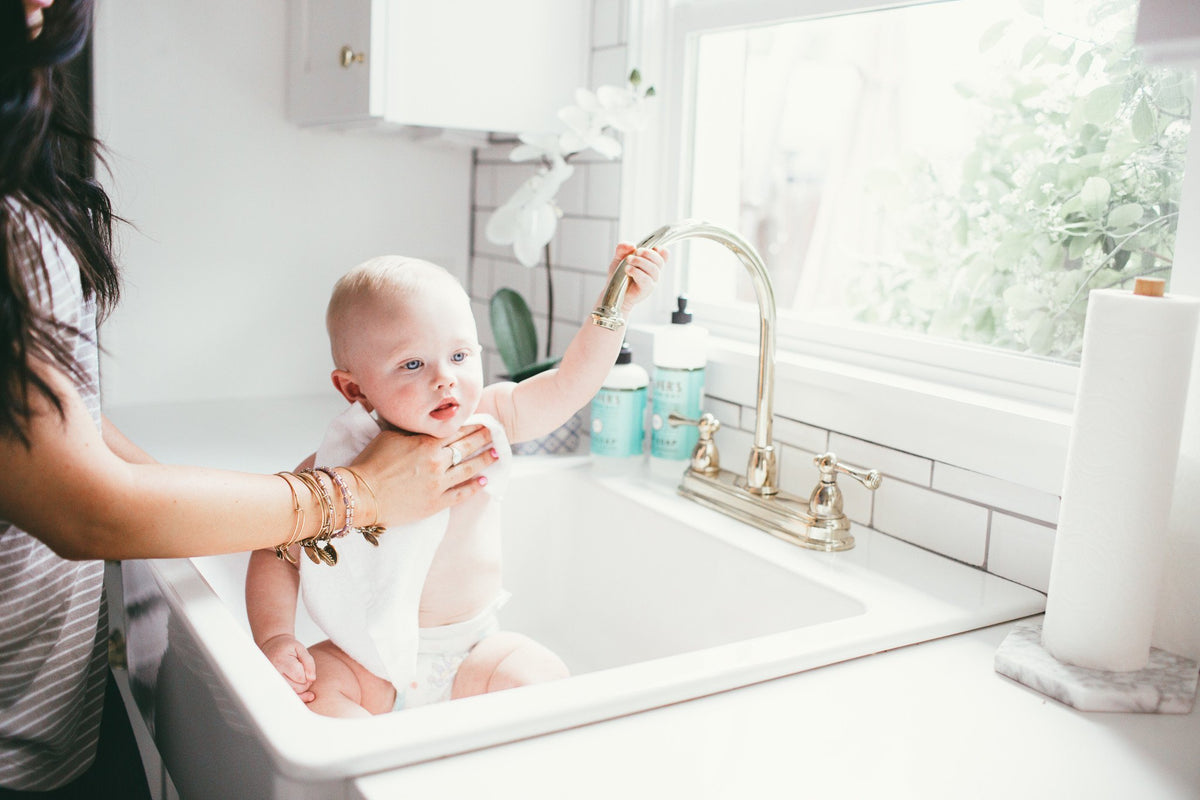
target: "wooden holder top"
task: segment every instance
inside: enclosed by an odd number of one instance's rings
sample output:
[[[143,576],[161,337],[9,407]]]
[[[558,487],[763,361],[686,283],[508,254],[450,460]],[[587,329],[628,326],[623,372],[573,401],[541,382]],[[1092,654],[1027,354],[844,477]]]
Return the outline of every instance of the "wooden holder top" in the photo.
[[[1137,277],[1135,281],[1133,292],[1136,295],[1151,297],[1163,297],[1165,289],[1165,280],[1160,278],[1142,277]]]

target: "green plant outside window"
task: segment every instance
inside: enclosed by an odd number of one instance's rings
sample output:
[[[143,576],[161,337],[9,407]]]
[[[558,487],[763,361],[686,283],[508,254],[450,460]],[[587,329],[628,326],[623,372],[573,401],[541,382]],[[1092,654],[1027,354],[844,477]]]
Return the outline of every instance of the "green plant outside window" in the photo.
[[[1086,0],[1068,3],[966,0],[702,35],[696,100],[700,114],[729,74],[705,84],[704,60],[734,65],[742,80],[740,131],[733,136],[740,156],[734,210],[721,195],[721,182],[703,176],[720,142],[698,129],[692,209],[696,216],[736,217],[772,268],[782,307],[803,317],[897,329],[1068,361],[1078,361],[1089,290],[1131,286],[1135,276],[1170,277],[1195,78],[1191,71],[1147,66],[1132,44],[1137,0]],[[701,268],[693,279],[696,298],[729,296],[729,285],[709,284]]]

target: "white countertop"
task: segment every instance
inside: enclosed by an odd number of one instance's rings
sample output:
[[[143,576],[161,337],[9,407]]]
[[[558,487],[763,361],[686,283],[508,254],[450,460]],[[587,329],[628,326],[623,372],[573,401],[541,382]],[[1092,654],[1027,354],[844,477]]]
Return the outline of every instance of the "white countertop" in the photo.
[[[759,798],[807,796],[825,798],[1200,798],[1200,712],[1182,715],[1080,713],[993,672],[993,653],[1015,622],[889,652],[639,714],[360,779],[355,786],[363,800],[403,797],[572,798]]]

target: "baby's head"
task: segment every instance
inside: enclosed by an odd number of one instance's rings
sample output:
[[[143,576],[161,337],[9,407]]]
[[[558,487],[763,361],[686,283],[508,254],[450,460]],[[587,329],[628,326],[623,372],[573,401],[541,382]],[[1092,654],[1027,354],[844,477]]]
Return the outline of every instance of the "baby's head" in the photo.
[[[469,298],[457,280],[443,268],[425,261],[397,256],[381,256],[358,265],[337,281],[325,316],[335,368],[331,376],[336,389],[351,402],[360,402],[392,425],[406,431],[444,437],[456,431],[477,408],[483,385],[480,346]]]

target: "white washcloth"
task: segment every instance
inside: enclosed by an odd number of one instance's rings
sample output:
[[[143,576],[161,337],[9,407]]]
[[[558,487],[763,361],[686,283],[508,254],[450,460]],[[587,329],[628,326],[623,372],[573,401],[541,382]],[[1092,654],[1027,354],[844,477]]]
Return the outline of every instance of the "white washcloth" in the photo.
[[[410,684],[415,668],[418,645],[419,603],[427,573],[445,532],[451,511],[445,510],[418,522],[389,528],[379,536],[378,548],[355,533],[333,541],[339,558],[336,565],[315,564],[301,557],[301,591],[308,613],[334,643],[371,672],[389,680],[401,693]],[[381,430],[380,423],[357,402],[332,421],[317,452],[317,466],[335,466],[349,464]],[[504,430],[493,417],[476,414],[466,422],[488,426],[500,459],[486,471],[490,481],[484,491],[496,499],[500,498],[511,466],[511,450]]]

